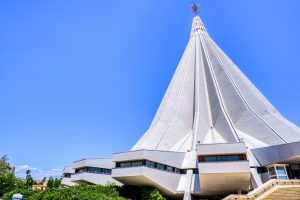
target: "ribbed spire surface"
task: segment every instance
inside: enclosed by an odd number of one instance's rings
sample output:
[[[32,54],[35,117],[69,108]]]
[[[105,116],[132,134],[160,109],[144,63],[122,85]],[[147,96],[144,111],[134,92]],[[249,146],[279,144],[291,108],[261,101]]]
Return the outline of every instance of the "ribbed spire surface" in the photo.
[[[230,143],[234,142],[245,141],[248,147],[254,148],[286,143],[291,142],[300,141],[300,132],[299,128],[281,116],[280,114],[225,54],[208,35],[202,22],[199,16],[194,16],[190,39],[174,75],[157,112],[149,129],[132,149],[133,150],[143,149],[177,151],[181,151],[194,150],[197,143],[205,144],[212,143]]]

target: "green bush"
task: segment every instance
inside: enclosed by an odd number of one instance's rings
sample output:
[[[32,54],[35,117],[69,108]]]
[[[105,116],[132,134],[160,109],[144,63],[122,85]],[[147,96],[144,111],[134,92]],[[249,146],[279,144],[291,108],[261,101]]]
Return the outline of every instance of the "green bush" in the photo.
[[[18,189],[10,192],[4,195],[3,200],[10,200],[13,194],[19,193],[23,195],[27,200],[125,200],[124,198],[119,196],[119,194],[116,190],[116,187],[113,185],[102,186],[98,185],[80,185],[69,188],[66,188],[50,189],[43,191],[39,190],[25,189]]]
[[[153,188],[147,187],[148,188],[143,188],[141,191],[141,200],[166,200],[160,193],[158,190]]]
[[[134,200],[166,200],[160,193],[157,189],[151,187],[147,187],[129,186],[123,186],[118,188],[120,195],[126,198]]]
[[[26,199],[35,193],[35,191],[31,189],[27,188],[18,188],[20,189],[16,189],[4,194],[3,199],[4,200],[11,200],[12,196],[15,194],[19,193],[23,195],[23,198],[27,198]]]

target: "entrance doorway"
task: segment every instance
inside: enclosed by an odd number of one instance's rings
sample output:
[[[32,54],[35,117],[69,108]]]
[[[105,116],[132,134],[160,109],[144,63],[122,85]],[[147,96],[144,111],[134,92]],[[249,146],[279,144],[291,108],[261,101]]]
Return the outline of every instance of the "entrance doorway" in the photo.
[[[290,164],[290,165],[286,167],[288,174],[291,180],[292,179],[300,179],[300,165],[298,164]]]

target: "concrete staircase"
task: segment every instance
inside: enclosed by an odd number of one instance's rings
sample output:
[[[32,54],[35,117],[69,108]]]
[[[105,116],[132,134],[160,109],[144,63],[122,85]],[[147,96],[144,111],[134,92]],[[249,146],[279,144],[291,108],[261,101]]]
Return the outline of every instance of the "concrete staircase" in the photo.
[[[288,186],[279,186],[274,188],[268,192],[264,195],[262,195],[260,199],[263,200],[300,200],[300,186],[294,186],[290,185]]]
[[[256,189],[246,195],[230,195],[227,197],[223,199],[225,200],[300,200],[300,180],[282,180],[272,179]]]

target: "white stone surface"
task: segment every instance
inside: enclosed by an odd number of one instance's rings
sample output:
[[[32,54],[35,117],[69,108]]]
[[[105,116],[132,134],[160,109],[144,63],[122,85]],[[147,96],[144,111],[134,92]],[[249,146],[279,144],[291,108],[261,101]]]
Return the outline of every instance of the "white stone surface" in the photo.
[[[127,161],[140,160],[147,160],[167,165],[179,168],[182,168],[182,164],[185,157],[185,153],[179,152],[159,151],[144,150],[140,150],[138,151],[134,151],[118,153],[113,154],[113,158],[114,162],[118,162],[122,161],[123,162]]]
[[[71,178],[72,178],[72,182],[79,183],[79,184],[82,183],[96,184],[105,185],[109,183],[114,183],[117,185],[122,185],[121,183],[112,178],[111,179],[111,175],[100,174],[88,173],[80,173],[76,174],[73,174]]]
[[[129,153],[122,155],[114,155],[114,161],[127,160],[150,157],[155,161],[159,160],[166,164],[171,163],[175,166],[180,166],[186,169],[199,169],[198,185],[193,178],[196,174],[189,173],[181,177],[180,182],[173,185],[178,185],[177,192],[183,192],[186,200],[190,194],[208,195],[235,192],[240,188],[243,192],[248,191],[250,184],[250,178],[252,173],[251,181],[257,185],[261,185],[265,176],[258,175],[254,167],[250,172],[250,166],[257,167],[270,162],[279,162],[286,158],[297,160],[300,153],[299,147],[288,143],[300,141],[300,129],[282,116],[214,42],[207,33],[199,16],[196,16],[193,21],[190,39],[168,88],[150,127]],[[242,161],[205,163],[197,163],[197,155],[223,155],[225,154],[246,154],[248,160]],[[185,152],[184,157],[170,153],[164,151]],[[162,177],[157,180],[157,184],[164,181]],[[201,190],[195,193],[195,185]],[[126,178],[118,177],[127,182]],[[146,157],[143,152],[148,152]],[[152,175],[148,175],[150,180]],[[131,179],[132,183],[136,179]]]
[[[268,179],[267,173],[258,174],[255,167],[277,162],[293,162],[300,163],[300,129],[283,117],[215,43],[207,33],[199,16],[194,16],[190,39],[151,125],[144,135],[129,152],[114,153],[113,162],[122,162],[138,160],[148,160],[182,169],[187,169],[188,174],[177,174],[150,168],[145,166],[122,168],[116,168],[111,159],[87,159],[74,162],[72,167],[76,169],[87,166],[105,168],[112,168],[112,177],[125,184],[134,185],[149,185],[157,188],[165,194],[181,198],[190,199],[192,193],[197,196],[236,193],[240,190],[247,192],[251,182],[253,187],[259,186]],[[223,155],[226,154],[247,154],[247,160],[241,161],[218,162],[206,163],[198,162],[197,155]],[[73,176],[77,182],[86,181],[93,183],[105,184],[110,176],[106,176],[84,173]]]
[[[245,143],[223,143],[219,144],[198,144],[197,147],[197,154],[200,155],[216,155],[233,154],[245,154],[247,153],[247,149],[246,148]]]
[[[61,182],[61,185],[64,187],[69,187],[73,186],[78,185],[77,183],[73,182],[73,179],[72,178],[68,178],[64,177]]]
[[[66,174],[66,173],[71,174],[75,173],[75,169],[72,169],[74,168],[70,166],[66,166],[64,169],[63,173]]]
[[[114,164],[112,159],[110,158],[92,158],[88,159],[84,159],[77,161],[74,162],[72,168],[76,169],[86,167],[92,167],[103,168],[110,169],[114,167]]]
[[[207,33],[200,18],[196,16],[193,21],[191,36],[185,51],[158,110],[149,129],[131,150],[147,149],[154,150],[177,151],[184,152],[195,149],[197,143],[231,143],[244,141],[249,148],[256,148],[300,141],[300,131],[298,127],[286,120],[258,90],[214,42]]]
[[[117,180],[125,184],[130,185],[148,185],[161,189],[161,190],[164,194],[173,196],[174,195],[178,194],[182,194],[182,192],[178,192],[177,189],[179,183],[182,175],[159,170],[143,166],[144,167],[138,167],[120,168],[116,168],[113,170],[112,177]]]

